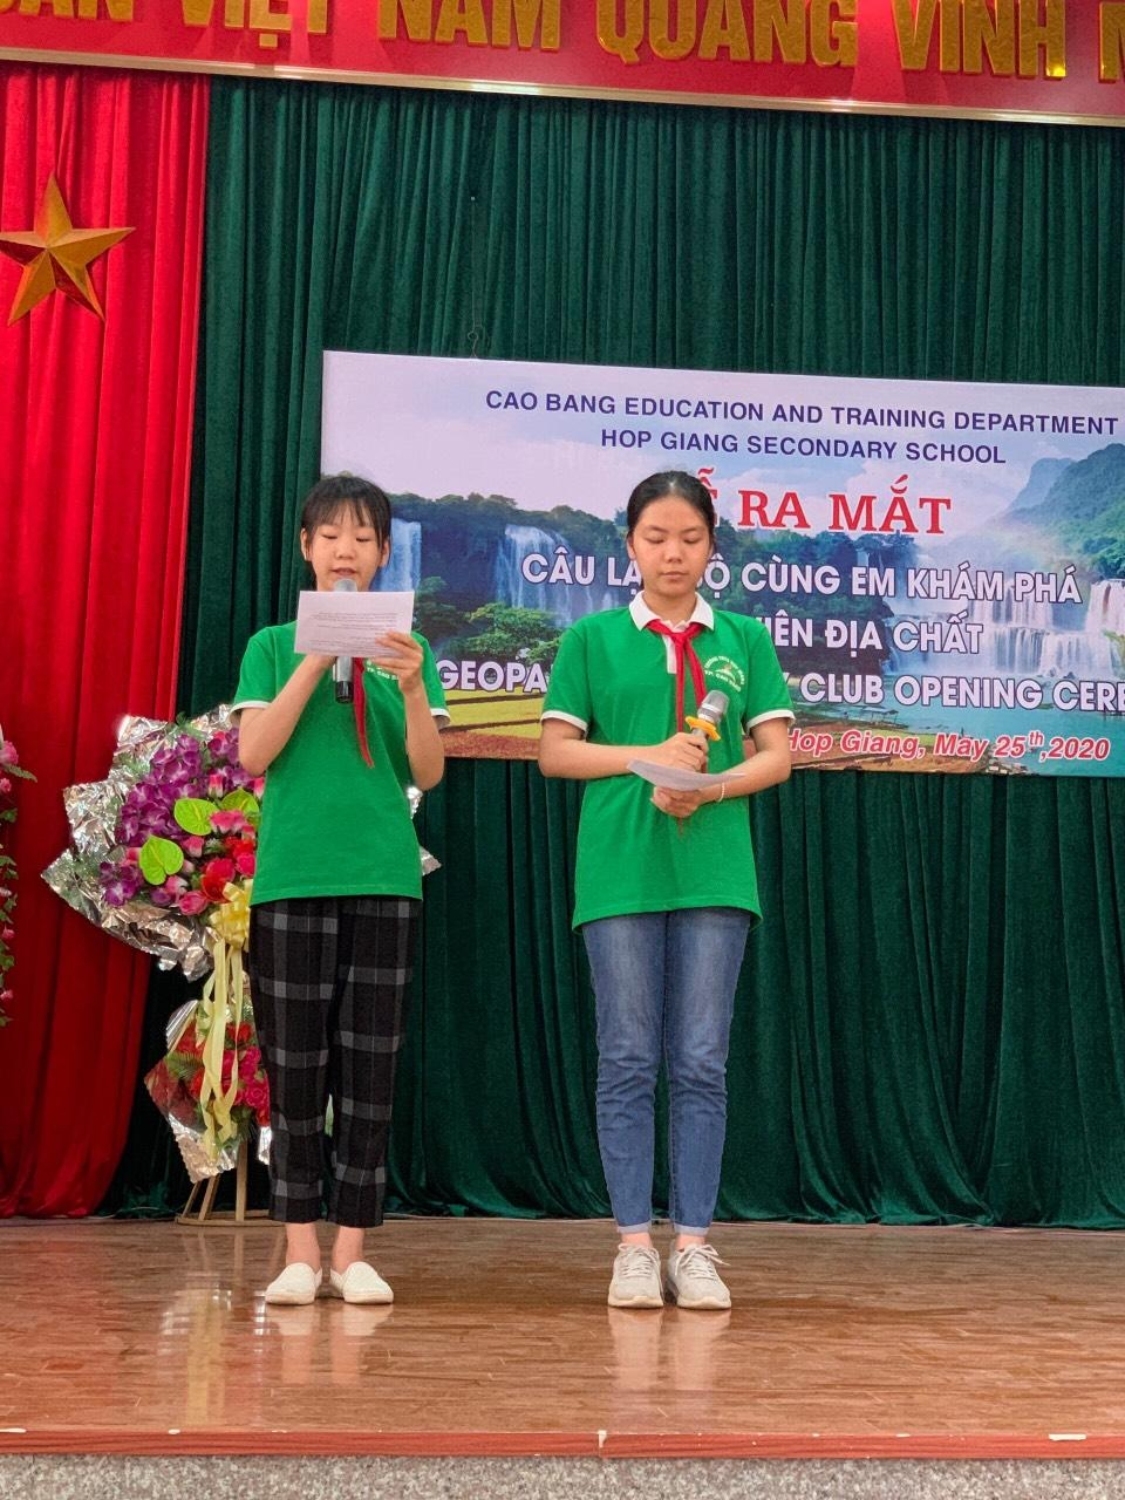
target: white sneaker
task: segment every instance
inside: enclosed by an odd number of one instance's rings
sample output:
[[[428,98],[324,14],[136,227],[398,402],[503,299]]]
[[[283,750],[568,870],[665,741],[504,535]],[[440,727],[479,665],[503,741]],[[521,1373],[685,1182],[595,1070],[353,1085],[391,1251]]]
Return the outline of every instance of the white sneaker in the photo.
[[[650,1246],[622,1244],[617,1251],[608,1297],[608,1305],[620,1308],[661,1308],[664,1304],[663,1286],[661,1282],[659,1253]]]
[[[725,1310],[731,1307],[731,1298],[729,1290],[715,1268],[722,1263],[715,1248],[707,1244],[690,1245],[680,1252],[673,1250],[669,1253],[667,1265],[667,1285],[671,1296],[679,1308],[705,1310]]]
[[[314,1302],[322,1282],[322,1272],[305,1263],[296,1262],[286,1266],[283,1270],[268,1286],[265,1293],[265,1303],[272,1305],[308,1305]]]
[[[364,1261],[354,1261],[342,1274],[332,1269],[329,1278],[331,1291],[349,1304],[388,1304],[393,1302],[394,1296],[392,1289],[370,1264]]]

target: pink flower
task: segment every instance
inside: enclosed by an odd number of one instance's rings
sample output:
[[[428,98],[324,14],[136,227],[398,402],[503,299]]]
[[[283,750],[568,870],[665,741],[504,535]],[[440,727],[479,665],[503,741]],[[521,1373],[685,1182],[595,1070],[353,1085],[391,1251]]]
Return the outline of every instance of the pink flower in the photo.
[[[193,859],[199,859],[204,853],[205,840],[203,836],[195,835],[186,838],[181,841],[184,853]]]
[[[227,790],[224,776],[217,772],[213,772],[208,776],[207,787],[207,793],[210,798],[217,800],[223,797]]]
[[[0,932],[0,939],[6,943],[10,943],[14,939],[15,935],[14,928],[9,925],[3,928]]]
[[[0,794],[6,794],[10,792],[12,783],[8,777],[0,777]]]
[[[253,1081],[247,1084],[244,1091],[245,1103],[258,1114],[261,1120],[263,1110],[268,1112],[269,1099],[268,1083],[263,1079]],[[264,1122],[268,1123],[268,1113]]]
[[[213,828],[220,834],[239,834],[251,830],[252,826],[244,814],[235,810],[213,812],[210,819]]]
[[[178,908],[185,916],[196,916],[203,912],[210,903],[209,899],[202,890],[188,890],[178,898],[177,904]]]
[[[188,888],[187,881],[178,875],[168,877],[162,884],[152,889],[150,893],[150,898],[154,905],[166,908],[177,904],[180,898]]]
[[[254,875],[256,867],[256,859],[253,852],[241,853],[235,859],[236,869],[240,875],[248,878]]]
[[[0,762],[13,766],[19,764],[19,760],[17,750],[15,744],[10,740],[5,739],[0,745]]]
[[[14,992],[9,989],[0,990],[0,1006],[8,1004],[14,999]]]

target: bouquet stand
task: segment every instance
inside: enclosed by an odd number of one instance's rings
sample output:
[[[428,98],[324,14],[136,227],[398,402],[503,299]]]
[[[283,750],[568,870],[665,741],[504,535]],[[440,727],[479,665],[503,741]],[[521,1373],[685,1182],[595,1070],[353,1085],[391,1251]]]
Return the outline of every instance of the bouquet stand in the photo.
[[[225,1224],[244,1225],[251,1220],[266,1217],[266,1210],[247,1210],[247,1197],[249,1166],[249,1143],[244,1139],[239,1144],[235,1166],[235,1206],[233,1210],[215,1211],[214,1204],[222,1173],[194,1183],[184,1208],[176,1217],[176,1223],[202,1227],[213,1221],[221,1220]],[[195,1207],[197,1198],[200,1204]]]

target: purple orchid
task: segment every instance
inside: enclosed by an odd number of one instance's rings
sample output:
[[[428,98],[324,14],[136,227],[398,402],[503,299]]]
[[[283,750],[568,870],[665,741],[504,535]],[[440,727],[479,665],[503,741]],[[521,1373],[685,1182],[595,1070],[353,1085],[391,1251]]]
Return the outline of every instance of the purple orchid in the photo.
[[[105,899],[109,905],[118,907],[133,899],[144,882],[141,872],[135,864],[125,863],[117,864],[107,861],[100,865],[99,874]]]

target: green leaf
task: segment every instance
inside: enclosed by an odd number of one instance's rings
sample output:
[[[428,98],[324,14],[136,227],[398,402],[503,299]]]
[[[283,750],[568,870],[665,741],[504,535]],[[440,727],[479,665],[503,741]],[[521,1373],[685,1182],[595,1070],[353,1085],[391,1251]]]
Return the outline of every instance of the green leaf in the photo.
[[[150,836],[141,848],[138,863],[145,878],[153,887],[162,884],[167,877],[176,873],[181,869],[184,862],[184,853],[173,841],[155,836]]]
[[[223,797],[219,805],[221,810],[228,811],[238,811],[242,813],[252,822],[257,823],[260,817],[260,807],[257,799],[246,788],[240,788],[232,791]]]
[[[177,1052],[171,1052],[165,1057],[164,1061],[168,1074],[173,1080],[188,1081],[203,1066],[199,1056],[191,1056]]]
[[[205,799],[191,798],[178,798],[174,805],[173,814],[178,825],[191,835],[205,836],[211,832],[210,816],[217,810],[215,804]]]

